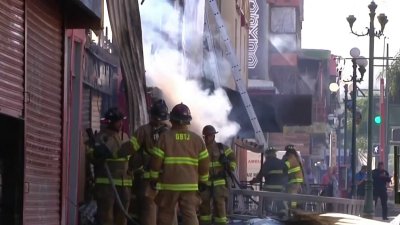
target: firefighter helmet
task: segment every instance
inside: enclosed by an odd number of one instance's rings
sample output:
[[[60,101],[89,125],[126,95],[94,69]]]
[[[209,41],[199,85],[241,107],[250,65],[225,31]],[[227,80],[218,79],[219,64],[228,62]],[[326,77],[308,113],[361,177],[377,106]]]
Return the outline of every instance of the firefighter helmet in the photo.
[[[169,116],[168,112],[168,108],[164,100],[162,99],[160,99],[153,103],[150,109],[150,114],[155,120],[164,121],[162,120],[167,120]]]
[[[202,133],[205,136],[212,135],[216,135],[214,134],[218,133],[215,128],[211,125],[207,125],[203,128]]]
[[[188,125],[192,119],[191,113],[189,108],[185,104],[181,103],[174,106],[170,113],[170,121],[177,122],[184,125]]]
[[[286,146],[285,149],[287,153],[291,153],[292,154],[297,155],[296,149],[295,149],[294,145],[290,144]]]
[[[295,150],[294,145],[290,144],[286,146],[285,149],[286,151],[291,150]]]
[[[269,146],[266,151],[266,155],[276,155],[276,151],[277,151],[273,146]]]
[[[117,107],[112,107],[114,108],[110,108],[106,113],[105,112],[104,119],[109,121],[110,122],[114,122],[125,119],[125,118],[122,112],[119,111]]]

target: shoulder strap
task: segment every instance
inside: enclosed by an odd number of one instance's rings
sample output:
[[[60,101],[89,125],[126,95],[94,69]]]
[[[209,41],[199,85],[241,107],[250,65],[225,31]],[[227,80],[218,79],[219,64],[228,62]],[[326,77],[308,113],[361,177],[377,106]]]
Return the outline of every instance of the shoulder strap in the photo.
[[[218,148],[220,152],[220,154],[225,154],[224,151],[224,147],[222,143],[217,143]]]

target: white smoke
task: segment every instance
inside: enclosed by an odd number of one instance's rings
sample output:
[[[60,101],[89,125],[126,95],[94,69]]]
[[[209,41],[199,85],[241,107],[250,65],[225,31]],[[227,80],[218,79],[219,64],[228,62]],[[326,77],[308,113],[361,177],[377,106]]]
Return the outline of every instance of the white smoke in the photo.
[[[193,119],[190,129],[196,132],[200,133],[202,128],[208,124],[213,125],[220,133],[215,137],[220,141],[224,142],[229,138],[237,134],[239,127],[237,123],[228,120],[228,115],[232,107],[225,91],[221,89],[217,89],[210,95],[208,90],[202,90],[198,81],[192,78],[197,78],[203,74],[202,67],[211,63],[206,60],[210,57],[203,57],[203,29],[198,20],[189,21],[187,15],[184,16],[185,20],[184,26],[181,25],[182,16],[178,10],[174,8],[165,0],[160,0],[156,1],[146,1],[140,8],[142,24],[146,78],[148,86],[155,86],[161,89],[170,109],[175,105],[181,103],[187,104],[191,111]],[[194,12],[192,17],[198,17],[204,15],[204,2],[202,8],[198,1],[186,1],[186,5],[195,2],[199,5],[190,6]],[[178,46],[182,38],[185,51],[187,52],[182,53],[182,46]],[[229,71],[219,71],[223,74],[231,73]]]

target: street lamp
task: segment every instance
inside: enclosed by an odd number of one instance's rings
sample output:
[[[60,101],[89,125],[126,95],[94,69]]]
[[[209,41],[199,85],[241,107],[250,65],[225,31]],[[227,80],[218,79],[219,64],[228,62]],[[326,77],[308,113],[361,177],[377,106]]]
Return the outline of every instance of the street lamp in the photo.
[[[348,16],[347,20],[351,29],[351,33],[355,34],[357,36],[369,36],[369,68],[368,91],[368,123],[367,130],[368,140],[367,171],[366,191],[364,209],[364,216],[368,218],[372,218],[374,210],[373,205],[373,195],[372,172],[372,132],[373,98],[373,85],[374,55],[374,38],[382,36],[385,26],[388,21],[386,14],[379,14],[377,18],[382,28],[378,31],[375,31],[374,23],[375,15],[376,15],[375,11],[377,7],[376,3],[373,0],[368,6],[370,13],[369,12],[370,20],[370,25],[366,33],[360,34],[353,31],[353,25],[356,19],[353,15]]]
[[[351,94],[352,98],[352,135],[351,154],[352,188],[352,197],[355,197],[357,192],[356,191],[357,186],[356,185],[356,181],[355,177],[357,165],[357,160],[356,135],[357,113],[356,107],[357,99],[357,82],[363,82],[363,77],[366,71],[365,67],[369,64],[365,57],[360,56],[360,50],[357,48],[353,48],[350,50],[350,54],[352,57],[352,62],[353,72],[351,82],[352,80],[352,90]],[[361,79],[357,79],[357,68],[361,75]]]

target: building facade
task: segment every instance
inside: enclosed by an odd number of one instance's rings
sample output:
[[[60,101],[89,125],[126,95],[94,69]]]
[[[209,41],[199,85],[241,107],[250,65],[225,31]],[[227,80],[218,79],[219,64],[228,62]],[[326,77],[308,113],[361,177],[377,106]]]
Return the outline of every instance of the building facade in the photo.
[[[69,153],[67,134],[71,128],[68,120],[67,89],[68,75],[65,70],[66,62],[66,28],[75,26],[73,21],[78,20],[81,27],[101,27],[101,15],[96,4],[89,6],[85,5],[83,1],[52,1],[36,0],[32,1],[18,0],[0,1],[0,16],[2,35],[2,41],[0,59],[1,70],[0,75],[0,118],[2,122],[0,164],[1,177],[0,224],[68,224],[68,176],[69,168],[67,163]],[[86,25],[83,21],[89,21]]]

